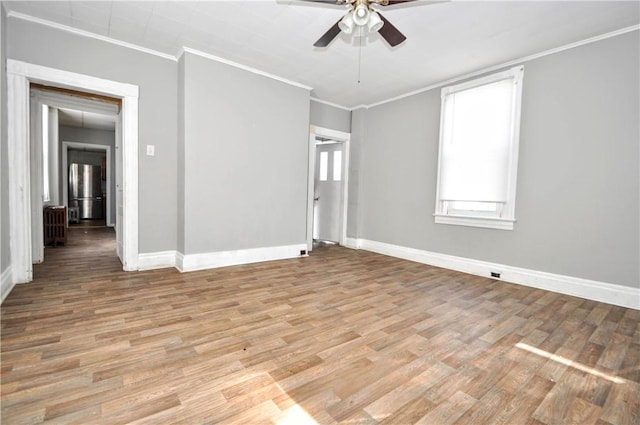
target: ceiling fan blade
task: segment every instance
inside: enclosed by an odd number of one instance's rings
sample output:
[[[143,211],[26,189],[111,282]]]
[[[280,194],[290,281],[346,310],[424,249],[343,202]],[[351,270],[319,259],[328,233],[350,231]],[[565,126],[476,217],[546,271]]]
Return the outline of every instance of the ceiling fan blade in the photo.
[[[342,18],[336,22],[329,30],[314,43],[314,47],[326,47],[341,31],[338,24]]]
[[[453,0],[385,0],[380,0],[383,2],[378,4],[375,0],[370,0],[370,3],[379,5],[380,6],[391,6],[413,2],[418,2],[415,6],[427,6],[436,4],[441,3],[445,3]],[[309,0],[312,1],[314,0]]]
[[[394,26],[381,14],[377,12],[384,24],[383,25],[378,32],[387,42],[392,48],[399,44],[405,41],[406,37]]]
[[[345,2],[340,2],[340,0],[298,0],[296,1],[304,2],[319,3],[323,3],[335,5],[343,5],[344,3]],[[409,0],[411,1],[413,0]]]

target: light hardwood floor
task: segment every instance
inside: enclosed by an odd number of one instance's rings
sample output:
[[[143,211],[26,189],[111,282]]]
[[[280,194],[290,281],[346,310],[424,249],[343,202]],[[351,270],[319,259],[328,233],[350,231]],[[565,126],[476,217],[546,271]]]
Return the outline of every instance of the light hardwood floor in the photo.
[[[441,269],[370,253],[326,246],[313,251],[312,257],[182,274],[172,269],[124,274],[115,256],[113,234],[109,229],[72,229],[67,248],[46,248],[46,263],[36,266],[34,282],[16,286],[1,307],[1,411],[3,424],[70,423],[108,424],[123,423],[168,424],[172,423],[305,424],[581,424],[640,424],[640,312]]]

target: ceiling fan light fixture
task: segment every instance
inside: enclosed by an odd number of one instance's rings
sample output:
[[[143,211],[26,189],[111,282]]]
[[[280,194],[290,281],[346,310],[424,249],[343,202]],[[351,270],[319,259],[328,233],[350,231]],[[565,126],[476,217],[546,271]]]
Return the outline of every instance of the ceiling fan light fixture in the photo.
[[[326,47],[342,32],[353,37],[361,37],[376,31],[390,47],[394,47],[404,42],[407,38],[380,13],[370,6],[385,6],[392,4],[409,2],[418,0],[298,0],[302,1],[344,4],[349,8],[348,12],[344,15],[319,38],[313,45],[315,47]]]
[[[370,13],[369,9],[366,5],[361,3],[357,5],[353,12],[353,20],[356,25],[362,26],[366,25],[369,20]]]
[[[353,30],[354,26],[354,20],[351,11],[344,16],[338,24],[339,29],[343,32],[347,34],[351,34]]]
[[[378,32],[382,27],[384,23],[381,19],[377,12],[373,11],[370,14],[367,24],[369,32]]]

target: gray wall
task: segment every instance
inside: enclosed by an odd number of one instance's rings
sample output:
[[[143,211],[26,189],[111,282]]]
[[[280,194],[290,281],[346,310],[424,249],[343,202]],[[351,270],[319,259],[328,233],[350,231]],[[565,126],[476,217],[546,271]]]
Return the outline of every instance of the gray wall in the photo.
[[[367,133],[360,142],[361,156],[358,227],[356,233],[361,238],[430,251],[634,287],[640,283],[639,174],[639,52],[638,31],[547,56],[525,63],[515,230],[506,231],[434,224],[434,213],[440,110],[440,88],[361,111],[354,111],[354,134],[357,130],[357,112],[364,114]]]
[[[66,126],[61,125],[59,128],[59,140],[61,145],[64,142],[71,142],[84,143],[94,145],[107,145],[115,149],[115,131],[83,128]],[[113,167],[111,171],[115,174],[115,160],[113,160]],[[62,153],[60,149],[60,164],[62,161]],[[112,151],[112,156],[116,153]]]
[[[177,157],[177,67],[176,62],[138,51],[10,17],[7,21],[7,57],[18,60],[126,83],[138,85],[140,89],[139,109],[139,253],[153,252],[176,249]],[[146,144],[156,145],[155,157],[145,156]]]
[[[363,166],[362,159],[362,151],[366,138],[366,128],[367,108],[361,108],[352,111],[352,123],[350,143],[349,174],[349,186],[348,190],[349,196],[347,214],[347,237],[352,238],[357,238],[360,234],[360,227],[363,220],[363,210],[361,207],[361,199],[363,198],[362,189],[360,182]]]
[[[316,126],[341,131],[347,133],[351,133],[351,111],[322,103],[317,101],[311,100],[310,105],[310,123]]]
[[[7,102],[6,89],[6,70],[5,66],[6,36],[6,16],[4,8],[0,3],[0,103],[0,185],[0,273],[4,272],[10,264],[9,237],[8,236],[9,231],[8,174],[7,157],[8,153],[7,132],[7,117],[6,106]]]
[[[87,164],[92,165],[101,166],[102,158],[106,155],[102,152],[92,151],[73,149],[68,149],[68,160],[70,163]]]
[[[179,189],[184,191],[184,229],[179,232],[184,235],[184,254],[191,254],[306,243],[306,224],[307,168],[309,121],[309,91],[185,52],[179,65],[184,91],[179,119],[181,131],[179,156],[183,162],[178,168],[183,174]]]

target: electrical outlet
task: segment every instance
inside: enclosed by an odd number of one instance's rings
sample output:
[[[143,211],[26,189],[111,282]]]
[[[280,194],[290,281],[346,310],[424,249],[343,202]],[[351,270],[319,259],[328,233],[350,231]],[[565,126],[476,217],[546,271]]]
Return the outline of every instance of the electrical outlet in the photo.
[[[496,278],[500,279],[499,278],[501,277],[501,273],[497,272],[490,272],[491,277]]]
[[[155,154],[155,146],[153,145],[146,145],[146,155],[149,156],[154,156]]]

